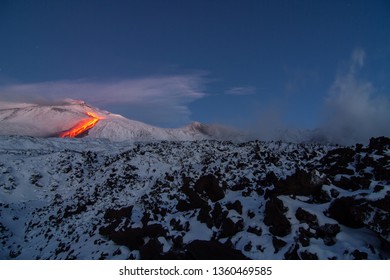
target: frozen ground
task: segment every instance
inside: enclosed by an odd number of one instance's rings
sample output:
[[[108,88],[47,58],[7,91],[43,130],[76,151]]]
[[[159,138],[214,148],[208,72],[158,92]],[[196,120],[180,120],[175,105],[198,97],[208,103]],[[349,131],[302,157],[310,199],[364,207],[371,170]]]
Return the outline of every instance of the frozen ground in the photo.
[[[0,136],[0,259],[203,259],[207,258],[294,259],[389,259],[390,242],[390,140],[386,138],[371,139],[369,146],[344,147],[254,141],[239,143],[207,140],[199,141],[114,142],[96,139],[79,139],[39,138],[20,136]]]

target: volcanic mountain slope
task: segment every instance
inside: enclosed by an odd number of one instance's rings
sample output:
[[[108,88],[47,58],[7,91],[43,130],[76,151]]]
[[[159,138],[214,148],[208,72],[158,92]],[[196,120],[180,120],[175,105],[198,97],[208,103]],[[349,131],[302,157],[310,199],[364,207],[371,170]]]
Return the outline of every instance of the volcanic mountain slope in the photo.
[[[12,136],[0,136],[0,259],[255,259],[389,259],[390,241],[390,138],[373,138],[368,146],[343,147],[255,141],[240,143],[207,140],[203,141],[183,142],[112,143],[107,140],[58,138],[48,139]]]
[[[244,136],[237,132],[225,127],[213,125],[207,125],[195,122],[183,128],[167,129],[151,126],[141,122],[127,119],[122,116],[110,113],[91,106],[82,101],[72,100],[66,100],[60,104],[54,105],[44,105],[21,103],[10,103],[0,102],[0,135],[18,135],[40,137],[72,137],[105,138],[115,141],[144,141],[167,140],[186,141],[212,139],[240,139]],[[88,129],[84,131],[78,128],[87,122],[91,119],[90,126],[86,126]],[[75,135],[71,130],[73,129],[82,133]]]

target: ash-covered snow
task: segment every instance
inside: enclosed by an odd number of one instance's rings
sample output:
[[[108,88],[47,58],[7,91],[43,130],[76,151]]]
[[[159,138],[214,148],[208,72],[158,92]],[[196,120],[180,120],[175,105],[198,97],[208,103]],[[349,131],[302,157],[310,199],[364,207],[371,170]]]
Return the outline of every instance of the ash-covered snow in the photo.
[[[368,146],[345,147],[253,141],[240,143],[208,140],[199,141],[111,142],[107,140],[87,138],[79,139],[39,138],[20,136],[0,136],[0,259],[195,259],[199,258],[264,259],[388,259],[390,244],[390,173],[389,138],[373,138]]]

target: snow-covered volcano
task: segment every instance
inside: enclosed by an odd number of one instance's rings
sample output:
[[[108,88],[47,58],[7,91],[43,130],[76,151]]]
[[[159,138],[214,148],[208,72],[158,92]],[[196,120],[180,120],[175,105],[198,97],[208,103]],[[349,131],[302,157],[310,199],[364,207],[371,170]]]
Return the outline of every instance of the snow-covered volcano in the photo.
[[[120,115],[115,114],[93,107],[82,101],[74,100],[66,100],[62,104],[50,105],[43,105],[23,103],[18,103],[0,102],[0,135],[18,135],[40,137],[55,137],[63,135],[70,135],[66,133],[83,121],[92,118],[86,114],[91,113],[99,119],[83,133],[78,137],[105,138],[115,141],[124,141],[128,140],[139,141],[168,140],[174,140],[179,141],[230,138],[236,138],[241,136],[237,133],[232,131],[228,128],[194,122],[182,128],[161,128],[153,126],[137,121],[128,119]]]

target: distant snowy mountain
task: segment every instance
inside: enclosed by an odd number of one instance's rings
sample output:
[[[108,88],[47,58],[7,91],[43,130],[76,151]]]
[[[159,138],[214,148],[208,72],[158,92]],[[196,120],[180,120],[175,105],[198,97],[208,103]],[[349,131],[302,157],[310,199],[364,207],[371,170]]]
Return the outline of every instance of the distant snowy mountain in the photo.
[[[242,139],[243,135],[229,128],[213,125],[208,125],[195,122],[183,128],[169,129],[159,128],[140,122],[128,119],[122,116],[110,113],[91,106],[82,101],[72,100],[66,100],[62,104],[50,105],[39,105],[35,104],[0,102],[0,135],[19,135],[39,137],[55,137],[73,128],[83,120],[91,118],[85,114],[90,112],[96,115],[99,119],[94,126],[79,136],[90,138],[105,138],[114,141],[139,141],[172,140],[180,141],[187,140],[224,139]]]
[[[0,136],[0,259],[390,259],[390,138],[372,138],[368,146],[342,147],[323,145],[252,141],[238,142],[208,140],[196,141],[114,142],[104,139],[40,138],[21,136]],[[199,131],[199,124],[194,124],[186,129]]]

